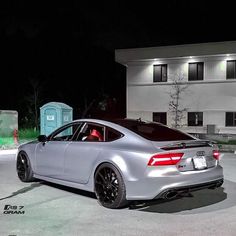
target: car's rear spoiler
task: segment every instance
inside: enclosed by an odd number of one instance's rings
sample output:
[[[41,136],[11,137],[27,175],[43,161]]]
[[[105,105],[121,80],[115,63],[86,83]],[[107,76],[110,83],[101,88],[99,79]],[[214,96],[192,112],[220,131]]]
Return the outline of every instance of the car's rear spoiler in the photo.
[[[190,148],[207,147],[213,147],[216,142],[208,140],[194,140],[196,141],[191,141],[175,143],[161,147],[160,148],[164,150],[170,150],[183,149]]]

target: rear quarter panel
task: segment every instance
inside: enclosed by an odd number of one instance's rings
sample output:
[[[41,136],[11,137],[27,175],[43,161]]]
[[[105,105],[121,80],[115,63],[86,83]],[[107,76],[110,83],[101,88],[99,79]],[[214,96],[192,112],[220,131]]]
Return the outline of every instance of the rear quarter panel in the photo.
[[[123,177],[124,181],[131,181],[139,179],[144,177],[145,169],[146,171],[147,164],[152,154],[158,150],[148,141],[144,140],[138,138],[138,137],[126,135],[122,139],[111,142],[104,143],[104,147],[99,156],[91,177],[93,177],[96,170],[99,165],[105,162],[108,162],[112,164],[117,167]]]

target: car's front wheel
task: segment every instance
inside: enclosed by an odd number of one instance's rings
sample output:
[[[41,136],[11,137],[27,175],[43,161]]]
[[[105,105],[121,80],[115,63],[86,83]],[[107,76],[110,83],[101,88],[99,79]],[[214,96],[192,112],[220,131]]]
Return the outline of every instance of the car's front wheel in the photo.
[[[120,173],[116,167],[109,163],[105,163],[101,165],[100,165],[97,170],[94,177],[95,185],[95,193],[100,204],[105,207],[114,209],[123,207],[127,204],[126,195],[126,191],[124,182],[122,177]]]
[[[17,172],[19,179],[23,182],[30,182],[34,180],[33,176],[33,172],[30,164],[29,159],[26,153],[22,151],[18,153],[17,158],[16,166]]]

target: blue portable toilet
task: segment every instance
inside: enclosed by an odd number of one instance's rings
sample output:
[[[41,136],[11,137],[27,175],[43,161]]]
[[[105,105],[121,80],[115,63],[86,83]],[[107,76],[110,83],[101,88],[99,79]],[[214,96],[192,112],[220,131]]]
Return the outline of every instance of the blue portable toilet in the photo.
[[[49,136],[48,135],[51,133],[56,129],[69,122],[72,121],[73,117],[73,108],[63,103],[57,102],[49,102],[41,107],[40,110],[40,134]]]

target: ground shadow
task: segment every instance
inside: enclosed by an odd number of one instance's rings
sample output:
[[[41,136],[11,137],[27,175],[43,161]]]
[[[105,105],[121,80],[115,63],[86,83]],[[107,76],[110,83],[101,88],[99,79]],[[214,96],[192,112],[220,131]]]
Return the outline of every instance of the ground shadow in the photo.
[[[65,191],[76,194],[96,199],[96,197],[94,193],[83,190],[78,189],[70,187],[57,184],[45,181],[42,181],[44,182],[40,182],[43,183],[45,185],[59,189]]]
[[[0,202],[2,200],[11,198],[17,196],[17,195],[25,193],[30,191],[37,187],[40,187],[41,185],[41,183],[39,182],[35,182],[37,183],[32,183],[31,185],[20,189],[14,192],[10,195],[6,197],[0,198]]]
[[[156,200],[137,202],[134,203],[129,206],[129,210],[135,210],[148,212],[159,213],[176,213],[188,211],[188,214],[193,214],[201,212],[206,212],[218,210],[228,208],[236,205],[236,183],[231,181],[225,180],[224,185],[221,187],[213,190],[207,189],[196,191],[188,195],[188,194],[183,195],[173,200],[166,201],[162,200]]]

